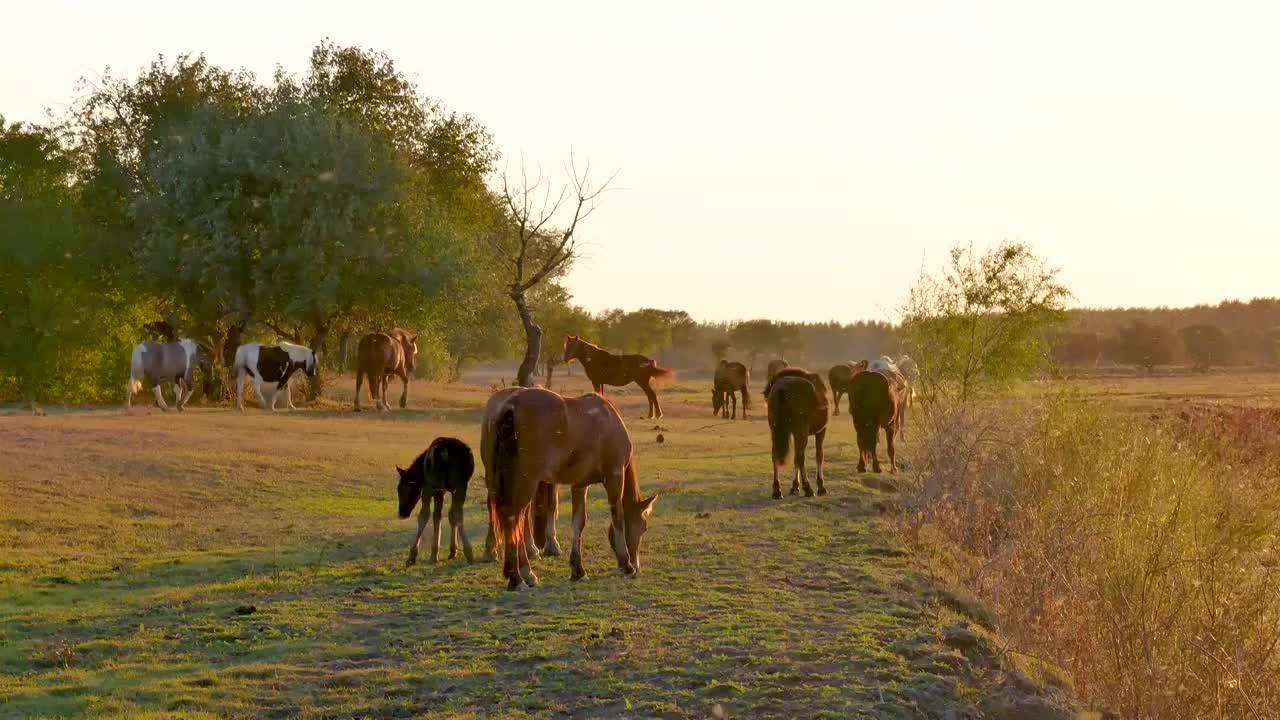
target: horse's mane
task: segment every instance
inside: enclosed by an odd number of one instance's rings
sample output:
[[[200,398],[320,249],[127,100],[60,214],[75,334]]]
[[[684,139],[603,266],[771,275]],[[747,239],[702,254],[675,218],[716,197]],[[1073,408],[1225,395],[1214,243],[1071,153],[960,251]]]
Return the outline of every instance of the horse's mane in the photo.
[[[573,337],[572,340],[578,347],[585,348],[586,352],[597,355],[613,355],[610,352],[580,337]],[[575,358],[579,355],[575,354]]]

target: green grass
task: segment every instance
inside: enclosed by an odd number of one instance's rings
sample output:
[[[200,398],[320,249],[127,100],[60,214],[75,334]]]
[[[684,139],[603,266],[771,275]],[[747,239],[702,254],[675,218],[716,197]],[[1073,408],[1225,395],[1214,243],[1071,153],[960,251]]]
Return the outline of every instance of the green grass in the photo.
[[[592,491],[585,547],[589,581],[571,583],[565,557],[537,560],[540,588],[507,594],[495,563],[403,566],[415,524],[394,519],[394,464],[405,465],[437,435],[457,435],[478,448],[478,418],[488,387],[417,385],[408,411],[349,413],[350,387],[344,382],[320,409],[278,414],[197,407],[183,414],[105,409],[0,419],[0,717],[528,717],[706,717],[717,703],[732,717],[935,717],[980,698],[988,671],[943,646],[937,629],[949,616],[929,600],[936,592],[877,516],[883,497],[858,482],[851,424],[844,414],[831,422],[825,498],[770,500],[767,430],[758,389],[753,420],[730,422],[711,417],[706,389],[695,383],[663,389],[666,420],[644,422],[639,391],[616,394],[636,443],[642,489],[661,493],[642,552],[643,573],[637,580],[620,577],[608,552],[603,491]],[[473,544],[484,545],[483,472],[477,472],[465,518]],[[569,536],[566,492],[559,532],[563,544]]]

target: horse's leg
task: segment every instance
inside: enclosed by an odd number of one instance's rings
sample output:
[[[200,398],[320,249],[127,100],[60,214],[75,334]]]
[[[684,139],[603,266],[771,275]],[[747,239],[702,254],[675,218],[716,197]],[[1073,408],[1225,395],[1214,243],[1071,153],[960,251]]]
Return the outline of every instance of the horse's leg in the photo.
[[[867,445],[866,434],[865,428],[859,425],[855,425],[855,433],[858,447],[859,459],[857,466],[857,472],[862,473],[866,471]]]
[[[737,394],[732,390],[727,393],[727,402],[732,402],[731,419],[737,420]]]
[[[157,381],[154,386],[153,389],[157,404],[162,410],[167,411],[169,410],[169,408],[163,396],[163,395],[160,383]]]
[[[502,526],[504,550],[503,574],[508,582],[507,590],[515,591],[524,589],[525,584],[519,571],[520,561],[519,553],[523,550],[523,544],[517,536],[520,529],[520,514],[510,516],[502,515],[499,520]]]
[[[386,373],[382,378],[379,389],[379,406],[381,411],[390,411],[391,408],[387,400],[387,393],[389,389],[389,386],[391,375]]]
[[[290,410],[298,410],[292,401],[291,394],[291,384],[286,378],[285,387],[285,393],[287,408]]]
[[[774,456],[771,450],[771,461],[773,470],[772,499],[781,499],[782,495],[779,477],[780,468],[785,461],[785,456],[781,458]],[[777,433],[786,432],[779,427],[770,427],[772,439],[777,437]]]
[[[570,554],[571,580],[580,580],[586,578],[586,573],[583,563],[582,538],[586,523],[586,497],[589,486],[571,487],[573,522],[573,531]]]
[[[894,441],[894,435],[895,431],[892,426],[887,426],[885,430],[888,458],[890,462],[890,474],[896,474],[897,469],[896,465]]]
[[[545,523],[545,537],[541,555],[548,557],[558,557],[563,553],[556,537],[556,525],[558,518],[558,510],[559,502],[558,485],[550,484],[548,488]]]
[[[604,482],[611,510],[611,518],[610,537],[620,570],[627,575],[633,575],[637,572],[631,561],[626,541],[626,520],[622,499],[624,472],[622,468],[606,471]]]
[[[881,468],[878,457],[878,446],[880,427],[883,427],[877,423],[877,425],[873,425],[869,434],[869,450],[872,461],[872,471],[875,473],[881,473]]]
[[[363,380],[364,380],[364,370],[358,362],[357,367],[356,386],[355,391],[354,408],[357,412],[361,409],[360,398]],[[372,378],[371,376],[370,381],[372,386]]]
[[[440,527],[444,501],[444,491],[436,491],[430,499],[432,506],[432,520],[433,524],[432,541],[432,547],[430,564],[438,564],[438,558],[441,535],[440,536],[441,527]],[[428,500],[424,497],[424,502]]]
[[[460,540],[464,555],[468,563],[474,563],[473,551],[465,529],[463,508],[466,497],[466,488],[464,487],[452,493],[452,500],[449,512],[449,518],[453,531],[454,538]],[[451,546],[450,559],[456,557],[456,550]]]
[[[533,504],[537,500],[533,500],[526,508],[524,512],[525,518],[523,525],[523,536],[525,552],[528,558],[537,559],[541,557],[541,553],[536,543],[536,539],[534,533],[534,524],[535,516]]]
[[[798,476],[802,485],[805,497],[813,497],[814,493],[812,488],[807,478],[805,453],[807,447],[808,435],[807,431],[803,431],[795,436],[796,449],[795,450],[795,463],[798,469]]]
[[[826,428],[815,434],[815,443],[816,465],[817,469],[816,480],[817,489],[816,494],[820,496],[826,495],[823,472],[824,456],[824,443]]]
[[[403,409],[407,408],[407,401],[408,391],[410,384],[410,374],[406,371],[401,377],[403,384],[402,394],[400,400],[399,407]]]
[[[235,406],[238,412],[243,413],[243,394],[246,378],[244,373],[237,372],[235,382]]]
[[[260,408],[267,409],[267,402],[263,394],[261,385],[262,385],[261,379],[255,376],[254,381],[254,385],[255,393],[258,398],[260,404]]]
[[[648,401],[648,414],[646,419],[661,419],[661,414],[660,409],[656,410],[657,400],[656,395],[647,381],[642,379],[636,383],[641,387]]]
[[[418,528],[413,543],[410,548],[406,566],[411,566],[416,564],[422,536],[429,521],[429,514],[430,498],[423,497],[421,507],[418,516]]]
[[[832,389],[834,405],[834,411],[833,415],[838,417],[839,413],[840,400],[842,392],[833,385]]]

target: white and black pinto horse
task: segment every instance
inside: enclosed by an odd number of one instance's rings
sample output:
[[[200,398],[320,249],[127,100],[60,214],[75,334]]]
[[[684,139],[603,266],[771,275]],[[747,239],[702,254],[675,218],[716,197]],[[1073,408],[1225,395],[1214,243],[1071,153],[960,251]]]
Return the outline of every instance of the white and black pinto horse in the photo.
[[[143,388],[143,379],[149,379],[158,405],[165,412],[169,409],[159,384],[166,379],[173,379],[175,388],[175,406],[180,412],[194,393],[193,374],[196,367],[207,362],[207,358],[195,340],[184,338],[176,342],[163,343],[151,341],[140,342],[133,348],[130,366],[130,377],[126,386],[125,409],[130,409],[134,394]]]
[[[235,381],[235,394],[237,410],[243,411],[243,393],[246,380],[252,379],[256,393],[262,407],[275,410],[279,390],[284,388],[287,406],[290,410],[297,409],[292,402],[289,380],[294,372],[301,370],[309,377],[315,378],[318,365],[318,356],[310,348],[282,341],[278,346],[263,345],[259,343],[249,343],[239,346],[236,353],[232,371]],[[263,381],[273,384],[270,403],[263,397]]]

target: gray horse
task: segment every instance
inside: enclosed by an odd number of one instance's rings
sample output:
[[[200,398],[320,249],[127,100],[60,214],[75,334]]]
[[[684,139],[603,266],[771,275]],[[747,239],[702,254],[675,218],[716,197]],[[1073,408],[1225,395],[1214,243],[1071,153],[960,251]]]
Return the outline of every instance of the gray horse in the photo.
[[[175,406],[180,412],[194,393],[193,372],[196,366],[207,361],[201,349],[194,340],[185,338],[175,342],[162,343],[147,341],[137,344],[132,351],[130,378],[126,388],[125,408],[130,409],[134,394],[143,388],[143,378],[149,379],[158,405],[162,410],[168,410],[160,385],[162,380],[172,378],[175,385]]]

